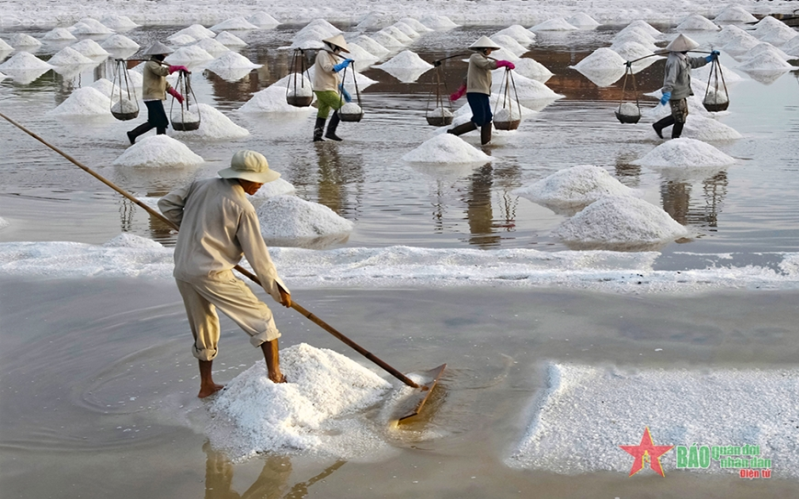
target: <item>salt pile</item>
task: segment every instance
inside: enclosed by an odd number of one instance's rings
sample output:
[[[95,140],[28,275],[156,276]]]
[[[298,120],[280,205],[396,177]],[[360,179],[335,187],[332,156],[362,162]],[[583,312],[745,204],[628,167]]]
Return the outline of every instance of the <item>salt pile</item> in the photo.
[[[74,44],[70,47],[87,57],[108,57],[110,54],[97,43],[93,40],[89,39],[85,39]]]
[[[653,51],[644,46],[639,43],[631,41],[626,41],[621,43],[614,43],[611,47],[611,49],[618,53],[621,57],[627,61],[631,61],[654,54]],[[638,62],[644,62],[643,60]]]
[[[350,102],[343,105],[339,111],[339,114],[346,115],[358,115],[363,114],[363,110],[356,102]]]
[[[589,205],[570,219],[565,221],[552,232],[553,236],[568,242],[591,244],[608,244],[612,245],[627,244],[637,245],[661,243],[688,236],[689,231],[673,219],[662,209],[635,197],[627,196],[605,197]]]
[[[386,69],[429,69],[433,67],[433,65],[425,61],[417,54],[409,50],[405,50],[381,65],[374,66],[377,68]]]
[[[570,25],[581,28],[591,28],[601,25],[597,21],[587,14],[582,12],[578,12],[578,13],[570,17],[566,20]]]
[[[8,77],[5,74],[1,73],[0,74],[0,81],[1,81],[6,78]]]
[[[218,32],[228,30],[232,31],[239,30],[254,30],[259,28],[255,25],[246,20],[244,17],[235,17],[217,24],[211,27],[210,30]]]
[[[70,47],[65,47],[54,55],[51,58],[48,63],[54,66],[83,65],[81,64],[93,64],[93,61],[83,55],[79,52]]]
[[[778,48],[769,43],[763,42],[757,44],[744,54],[741,58],[747,61],[765,57],[767,53],[772,54],[786,61],[794,58]]]
[[[71,26],[71,32],[75,35],[104,35],[113,33],[113,31],[95,19],[90,18],[86,18]]]
[[[11,45],[15,48],[28,48],[39,47],[43,44],[38,40],[29,35],[22,33],[17,33],[11,37]]]
[[[564,19],[561,17],[557,17],[543,22],[536,25],[528,29],[533,32],[540,31],[570,31],[577,30],[578,28],[570,24]]]
[[[513,85],[510,89],[511,98],[515,98],[517,94],[520,100],[553,100],[563,98],[564,96],[553,91],[542,82],[522,76],[518,74],[514,74],[513,79],[515,83],[515,96]],[[503,83],[501,79],[493,80],[492,91],[498,91]]]
[[[130,30],[139,26],[128,17],[123,15],[118,15],[113,14],[105,16],[101,20],[102,24],[113,30],[120,31]]]
[[[111,104],[110,99],[96,89],[91,87],[85,87],[74,90],[67,99],[54,109],[46,114],[53,116],[79,116],[108,115]]]
[[[719,76],[719,80],[721,83],[721,75],[723,75],[724,81],[727,84],[736,83],[744,80],[745,79],[722,64],[720,65],[721,73]],[[694,78],[707,83],[710,75],[711,64],[707,64],[707,65],[697,68],[691,70],[692,82]],[[714,80],[716,72],[714,69]],[[711,82],[712,85],[715,82]]]
[[[199,129],[193,131],[183,132],[178,132],[170,131],[170,134],[179,133],[181,137],[192,138],[200,138],[204,140],[231,140],[246,137],[250,135],[248,130],[236,124],[220,111],[209,105],[200,103],[201,104],[192,104],[188,111],[195,117],[198,113],[201,117]]]
[[[281,178],[277,178],[279,179],[263,184],[262,187],[251,197],[256,198],[263,198],[291,194],[292,194],[297,190],[292,184]]]
[[[677,31],[715,31],[720,29],[717,25],[708,19],[698,14],[692,14],[680,23],[675,29]]]
[[[662,33],[658,30],[646,22],[640,19],[632,22],[621,31],[630,30],[642,30],[648,34],[653,37],[659,37]]]
[[[494,114],[493,121],[496,123],[506,123],[521,120],[522,116],[520,107],[512,103],[508,107],[504,107],[500,109]]]
[[[238,110],[245,113],[306,113],[314,109],[310,107],[296,107],[288,104],[286,100],[286,88],[272,85],[256,93],[243,105]]]
[[[281,24],[280,22],[276,20],[273,16],[265,12],[258,12],[248,17],[247,21],[257,26],[262,27],[272,27]]]
[[[159,243],[150,239],[135,235],[127,232],[123,232],[113,238],[102,245],[103,247],[114,248],[162,248],[163,246]]]
[[[199,63],[212,60],[215,58],[206,51],[195,45],[191,45],[182,47],[166,57],[165,62],[172,64]]]
[[[280,351],[282,369],[289,383],[276,384],[268,380],[264,361],[259,362],[234,378],[216,398],[209,409],[214,421],[209,433],[212,446],[222,448],[234,459],[272,452],[311,452],[318,455],[331,455],[341,458],[351,457],[353,452],[359,453],[373,451],[383,445],[377,434],[358,418],[358,414],[381,402],[391,389],[391,384],[364,367],[342,355],[327,349],[317,349],[303,343]]]
[[[196,106],[192,105],[190,107],[182,104],[178,104],[180,105],[170,108],[170,120],[173,124],[193,124],[201,121],[202,116],[200,115]]]
[[[528,52],[528,48],[522,45],[513,38],[507,35],[496,34],[491,36],[491,40],[493,41],[501,47],[513,53],[518,56],[520,56],[525,53]]]
[[[0,39],[0,55],[1,55],[5,52],[9,52],[14,50],[14,48],[2,39]]]
[[[420,34],[430,32],[435,30],[428,27],[423,24],[418,20],[410,17],[405,17],[397,21],[407,24]]]
[[[453,22],[449,17],[442,15],[432,15],[422,18],[420,21],[424,26],[430,29],[437,31],[447,30],[455,28],[459,26],[459,25]]]
[[[607,47],[601,47],[582,60],[576,65],[571,67],[590,79],[599,86],[607,86],[613,83],[623,76],[625,72],[625,61],[619,54]]]
[[[716,42],[722,44],[722,50],[734,54],[742,54],[761,42],[749,33],[735,26],[728,25],[723,28],[716,38]]]
[[[782,57],[778,54],[772,51],[766,51],[761,56],[750,59],[737,67],[741,70],[749,72],[778,72],[790,70],[794,68]]]
[[[392,25],[399,30],[408,37],[412,39],[419,38],[421,36],[413,27],[406,23],[400,21]]]
[[[495,35],[505,35],[510,37],[522,44],[528,45],[534,42],[536,35],[520,25],[512,25],[497,32],[491,36],[492,40]]]
[[[629,196],[633,194],[633,190],[623,185],[603,168],[591,165],[579,165],[557,172],[530,185],[516,189],[511,193],[557,210],[584,207],[606,196]]]
[[[453,117],[453,113],[449,109],[442,107],[437,107],[427,113],[429,117],[437,117],[442,118],[449,117]]]
[[[131,167],[157,167],[180,166],[190,166],[199,164],[204,161],[201,157],[192,152],[186,145],[166,135],[155,135],[140,140],[129,148],[112,163],[116,166]]]
[[[308,77],[304,73],[301,77],[298,73],[290,73],[271,85],[271,87],[281,87],[285,88],[289,87],[292,88],[296,85],[298,87],[311,87],[311,82]]]
[[[215,39],[218,42],[228,47],[243,47],[248,45],[240,38],[228,32],[224,31],[219,33]]]
[[[760,22],[756,24],[756,28],[754,32],[756,37],[765,42],[771,43],[775,45],[781,45],[793,38],[797,36],[798,33],[784,23],[770,16],[763,18]]]
[[[408,162],[431,163],[483,163],[494,160],[492,157],[487,155],[454,135],[446,133],[442,133],[428,140],[412,151],[404,155],[402,159]]]
[[[303,85],[301,81],[298,82],[287,87],[287,97],[309,97],[313,96],[312,86],[308,85]]]
[[[303,200],[295,196],[285,195],[268,197],[265,202],[258,207],[257,214],[260,221],[262,235],[266,238],[273,239],[313,238],[337,234],[348,233],[353,229],[354,224],[338,215],[329,208],[323,205]]]
[[[119,34],[115,34],[106,39],[100,46],[105,49],[118,50],[137,50],[141,46],[131,39],[123,35]]]
[[[545,83],[553,74],[550,70],[533,59],[527,58],[522,58],[514,62],[515,68],[514,70],[516,74]],[[502,67],[492,73],[494,78],[499,78],[504,70]]]
[[[387,55],[390,51],[370,37],[365,35],[361,35],[353,40],[353,42],[362,47],[377,58],[381,58]]]
[[[413,42],[411,38],[406,35],[400,30],[394,26],[389,26],[379,31],[385,33],[389,35],[394,38],[402,44],[407,45]]]
[[[653,40],[644,31],[630,31],[624,34],[620,34],[613,38],[613,46],[619,46],[626,43],[635,43],[641,45],[651,52],[655,52],[656,50],[660,50],[655,44],[655,40]]]
[[[335,35],[330,35],[330,31],[324,27],[319,25],[307,26],[301,30],[293,37],[292,42],[289,48],[295,49],[299,48],[304,50],[323,49],[324,47],[322,40]]]
[[[695,114],[690,114],[686,122],[682,136],[702,141],[726,141],[739,139],[743,136],[734,129],[720,122],[715,119]]]
[[[171,44],[175,46],[183,46],[192,44],[197,42],[198,40],[191,36],[187,34],[181,34],[179,35],[171,35],[168,39]]]
[[[643,157],[632,162],[632,164],[650,167],[694,167],[725,166],[734,164],[736,160],[708,144],[694,139],[680,138],[668,141],[658,146]]]
[[[379,58],[375,56],[359,45],[353,42],[348,43],[349,57],[355,61],[356,70],[362,70],[367,68],[379,60]]]
[[[729,5],[715,17],[715,22],[726,22],[749,23],[757,22],[757,18],[755,17],[740,6]]]
[[[389,34],[383,31],[379,31],[372,34],[371,37],[375,42],[383,46],[388,49],[396,49],[401,48],[405,45],[398,40]]]
[[[10,223],[1,217],[0,218],[0,229],[6,228],[6,227],[10,226]]]
[[[230,50],[227,46],[220,42],[218,38],[206,38],[196,43],[196,46],[201,48],[213,56],[218,56]]]
[[[12,57],[0,65],[0,70],[13,71],[29,71],[40,70],[45,71],[52,68],[52,66],[33,55],[27,52],[18,52]]]
[[[206,68],[212,71],[217,72],[233,69],[255,69],[263,66],[260,64],[255,64],[245,57],[233,51],[228,51],[207,65]]]
[[[197,40],[215,37],[216,33],[198,24],[194,24],[177,32],[166,39],[171,41],[173,37],[184,35],[188,35]]]
[[[77,39],[70,31],[65,28],[54,28],[43,36],[43,40],[54,41],[72,41]]]
[[[114,104],[111,107],[111,111],[114,113],[133,113],[139,110],[137,102],[126,98],[120,100],[116,100]]]
[[[622,103],[617,110],[620,115],[632,117],[641,116],[640,108],[636,104],[629,102],[625,103]]]

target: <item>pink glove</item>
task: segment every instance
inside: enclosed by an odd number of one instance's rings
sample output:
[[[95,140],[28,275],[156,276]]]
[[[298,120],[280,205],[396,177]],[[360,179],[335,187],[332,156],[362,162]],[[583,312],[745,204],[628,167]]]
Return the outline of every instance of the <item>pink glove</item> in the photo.
[[[452,94],[450,96],[450,101],[454,102],[461,98],[466,92],[467,87],[465,83],[464,83]]]
[[[185,66],[181,65],[174,66],[170,65],[168,68],[170,74],[171,74],[177,71],[182,71],[189,72],[189,71]]]
[[[515,66],[512,62],[505,60],[500,60],[498,61],[497,62],[497,68],[505,67],[511,70],[515,70]]]
[[[175,98],[181,104],[183,103],[184,99],[184,97],[173,88],[170,88],[166,91]]]

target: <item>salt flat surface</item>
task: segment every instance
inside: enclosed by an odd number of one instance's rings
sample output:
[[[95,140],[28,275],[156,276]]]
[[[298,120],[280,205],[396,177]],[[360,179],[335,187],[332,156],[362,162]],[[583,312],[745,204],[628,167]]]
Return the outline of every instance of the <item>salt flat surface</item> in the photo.
[[[714,147],[698,140],[687,138],[680,138],[666,141],[638,160],[633,161],[632,164],[651,167],[699,167],[732,165],[737,161]]]
[[[538,203],[555,208],[568,208],[585,206],[606,196],[625,196],[632,195],[635,191],[623,185],[603,168],[591,165],[579,165],[559,171],[532,184],[515,189],[512,193],[526,198]]]
[[[74,90],[67,99],[54,109],[46,114],[53,116],[95,116],[110,115],[110,110],[111,104],[110,99],[97,89],[90,87],[85,87]]]
[[[201,103],[190,107],[189,112],[196,116],[199,107],[200,125],[199,129],[192,131],[183,131],[177,132],[170,128],[167,132],[171,135],[178,135],[183,138],[191,139],[214,140],[231,140],[246,137],[250,135],[248,130],[236,124],[224,114],[211,106],[206,104]]]
[[[799,477],[799,454],[793,451],[799,443],[795,426],[795,402],[799,393],[799,369],[644,369],[560,363],[550,363],[547,367],[547,387],[532,405],[530,420],[525,434],[506,459],[508,465],[515,468],[536,469],[565,474],[610,471],[629,474],[634,458],[621,449],[619,445],[639,445],[645,428],[649,427],[654,445],[758,445],[763,458],[778,460],[786,478]],[[666,473],[676,468],[676,450],[672,449],[660,461]],[[694,472],[729,475],[739,470],[721,470],[717,461],[707,469]],[[655,475],[648,467],[640,475]]]
[[[231,458],[240,459],[271,451],[312,453],[346,459],[378,451],[387,445],[380,437],[380,427],[365,417],[364,411],[384,400],[392,389],[392,385],[368,369],[342,355],[327,349],[318,349],[303,343],[281,350],[281,369],[289,382],[281,384],[272,383],[266,376],[265,362],[260,361],[234,378],[215,398],[209,409],[214,418],[208,429],[213,447],[227,450]]]
[[[404,155],[402,159],[409,162],[436,163],[484,163],[492,160],[492,158],[486,154],[472,146],[460,138],[454,135],[446,133],[443,133],[428,140],[412,151]]]
[[[296,196],[286,195],[271,196],[258,207],[256,212],[261,223],[261,233],[266,238],[282,239],[313,238],[337,234],[349,233],[355,227],[352,222],[341,217],[324,205],[304,200]]]
[[[114,166],[131,167],[176,167],[197,165],[204,161],[201,157],[192,152],[186,145],[166,135],[156,135],[137,140],[136,144],[132,145],[113,162]]]

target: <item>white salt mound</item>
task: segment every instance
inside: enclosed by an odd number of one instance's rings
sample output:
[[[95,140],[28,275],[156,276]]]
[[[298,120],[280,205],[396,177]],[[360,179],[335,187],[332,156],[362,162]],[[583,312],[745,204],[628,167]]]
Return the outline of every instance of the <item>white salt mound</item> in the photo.
[[[96,42],[90,39],[85,39],[74,44],[70,47],[87,57],[106,57],[110,54],[104,49]]]
[[[714,119],[696,114],[690,114],[686,122],[682,137],[691,138],[702,141],[726,141],[739,139],[743,136],[734,129]]]
[[[220,42],[218,38],[206,38],[197,42],[196,41],[196,46],[201,48],[213,56],[218,56],[230,50],[227,46]]]
[[[537,80],[542,82],[542,83],[549,79],[553,74],[550,70],[543,65],[533,59],[527,58],[522,58],[514,62],[516,73],[528,78]],[[501,69],[496,71],[503,71]]]
[[[288,104],[286,100],[286,88],[272,85],[254,94],[239,110],[245,113],[306,113],[314,108],[308,107],[296,107]]]
[[[717,25],[708,19],[698,14],[692,14],[680,23],[675,29],[678,31],[713,31],[721,29]]]
[[[65,66],[72,65],[91,64],[94,62],[71,47],[66,47],[61,50],[52,56],[48,63],[54,66]]]
[[[410,17],[404,17],[397,22],[402,22],[410,26],[416,31],[421,34],[421,33],[425,33],[433,31],[431,28],[427,27],[418,20]]]
[[[224,32],[219,33],[215,39],[218,42],[228,47],[243,47],[248,45],[240,38],[226,31],[222,31]]]
[[[2,39],[0,39],[0,55],[3,55],[4,52],[10,52],[14,50],[14,48]]]
[[[614,196],[602,198],[589,205],[570,219],[565,221],[554,230],[552,234],[563,241],[600,244],[654,244],[689,236],[689,231],[669,216],[663,209],[632,196]]]
[[[217,32],[228,30],[251,30],[258,29],[258,26],[251,23],[243,17],[235,17],[212,26],[210,29]]]
[[[611,47],[611,49],[618,53],[621,57],[627,61],[632,61],[647,56],[652,55],[653,51],[639,43],[631,41],[626,41],[619,43],[614,43]]]
[[[196,105],[192,104],[188,111],[193,116],[200,115],[200,128],[194,131],[169,132],[175,134],[179,133],[181,137],[192,138],[201,138],[204,140],[228,140],[246,137],[250,135],[248,130],[236,124],[220,111],[209,105],[200,103]]]
[[[509,36],[514,39],[519,43],[528,45],[534,42],[536,35],[520,25],[512,25],[497,32],[495,35],[504,35]]]
[[[43,36],[43,40],[54,41],[71,41],[77,39],[70,31],[65,28],[54,28]]]
[[[763,58],[768,54],[773,54],[786,61],[793,58],[780,49],[769,43],[765,42],[761,42],[756,45],[746,52],[742,58],[747,61],[757,58]]]
[[[339,111],[339,114],[356,115],[363,113],[362,109],[358,104],[354,102],[350,102],[343,105]]]
[[[106,16],[101,19],[102,24],[113,30],[129,30],[138,27],[139,25],[132,21],[128,16],[111,14]]]
[[[330,31],[322,26],[317,25],[313,26],[307,26],[294,35],[290,48],[294,49],[298,48],[308,50],[319,49],[323,49],[324,47],[322,40],[331,37]]]
[[[634,42],[642,45],[652,51],[659,50],[654,43],[658,40],[642,28],[626,28],[613,37],[613,44],[616,45],[626,42]]]
[[[361,35],[353,40],[353,42],[362,47],[370,53],[376,57],[381,58],[385,56],[389,53],[388,49],[380,44],[370,37],[365,35]]]
[[[494,115],[493,120],[496,124],[496,122],[503,123],[520,120],[522,117],[520,108],[513,103],[509,107],[505,107],[499,110]]]
[[[757,18],[740,6],[729,5],[715,17],[715,22],[732,22],[745,23],[756,22]]]
[[[585,28],[595,27],[601,24],[587,14],[582,12],[578,12],[578,13],[565,20],[570,24],[576,27]]]
[[[798,33],[784,23],[768,15],[757,24],[754,33],[756,37],[764,41],[777,45],[781,45],[793,38],[796,37]]]
[[[344,356],[328,349],[317,349],[304,343],[284,349],[280,352],[282,370],[288,379],[288,383],[276,384],[268,379],[264,362],[259,362],[230,381],[213,402],[209,410],[214,417],[215,425],[228,425],[231,429],[210,432],[212,445],[226,449],[230,457],[237,458],[270,452],[312,452],[316,454],[335,454],[352,449],[350,445],[360,448],[379,447],[381,442],[356,443],[359,437],[372,437],[372,432],[360,430],[357,414],[381,402],[391,388],[390,384],[369,370]]]
[[[45,71],[52,68],[52,66],[33,55],[28,52],[19,52],[0,65],[0,70],[17,71],[41,70]]]
[[[627,102],[628,103],[623,103],[619,106],[618,111],[621,115],[633,117],[641,115],[640,109],[637,105],[633,103]]]
[[[123,248],[162,248],[163,246],[159,243],[150,239],[124,232],[123,232],[103,244],[104,247]]]
[[[113,82],[105,78],[101,78],[90,85],[91,87],[96,89],[104,95],[110,98],[113,93],[119,94],[119,90],[115,88]],[[126,93],[123,89],[123,96]]]
[[[195,45],[191,45],[182,47],[166,57],[165,62],[172,64],[178,64],[192,62],[201,62],[213,60],[213,56],[203,49]]]
[[[38,40],[29,35],[22,33],[17,33],[11,37],[11,45],[15,48],[28,48],[39,47],[43,44]]]
[[[1,217],[0,218],[0,230],[9,226],[10,226],[10,223]]]
[[[350,232],[354,226],[352,222],[341,217],[324,205],[303,200],[295,196],[281,195],[268,198],[257,210],[257,214],[260,221],[262,235],[266,238],[275,239],[312,238]]]
[[[186,145],[166,135],[155,135],[140,140],[130,147],[112,163],[116,166],[131,167],[151,167],[190,166],[199,164],[204,161],[201,157],[192,152]]]
[[[406,23],[400,21],[392,25],[399,30],[408,37],[412,39],[419,38],[421,36],[413,27]]]
[[[348,45],[349,53],[348,57],[354,60],[355,62],[356,69],[361,70],[368,68],[371,65],[379,60],[379,57],[373,55],[368,51],[354,42],[350,42]]]
[[[297,190],[292,184],[281,178],[277,178],[279,179],[263,184],[262,187],[251,197],[256,198],[261,198],[292,194]]]
[[[137,102],[126,98],[124,98],[115,102],[111,107],[111,111],[115,113],[131,113],[135,112],[139,110]]]
[[[428,112],[428,116],[433,117],[442,117],[440,118],[449,117],[453,117],[453,113],[449,109],[442,107],[438,107]]]
[[[547,206],[568,207],[586,206],[606,196],[629,196],[633,194],[633,190],[623,185],[603,168],[591,165],[580,165],[561,170],[530,185],[516,189],[512,193]]]
[[[522,76],[514,73],[515,92],[520,100],[551,100],[563,98],[564,96],[553,91],[542,82]],[[502,79],[495,79],[492,86],[493,91],[498,91],[501,85],[503,84]],[[515,98],[513,85],[510,90],[510,94],[511,98]]]
[[[389,49],[396,49],[401,48],[405,45],[398,40],[389,34],[383,31],[379,31],[371,34],[371,38],[377,43]]]
[[[398,41],[403,45],[407,45],[413,42],[411,38],[406,35],[400,30],[394,26],[389,26],[379,31],[385,33],[396,39]]]
[[[54,109],[46,114],[53,116],[81,116],[104,115],[110,114],[111,103],[109,98],[96,89],[91,87],[85,87],[74,90],[67,99]]]
[[[291,85],[288,89],[287,93],[287,97],[309,97],[313,96],[312,86],[308,85],[302,85],[299,80],[296,85]]]
[[[583,59],[577,64],[573,68],[581,72],[586,72],[601,71],[609,69],[616,69],[620,67],[623,69],[626,61],[619,54],[607,47],[600,47],[591,54]]]
[[[168,39],[171,44],[175,46],[183,46],[192,44],[197,42],[197,39],[187,34],[181,34],[177,35],[171,35]]]
[[[517,42],[514,38],[507,35],[497,34],[491,35],[491,40],[493,41],[501,47],[513,53],[518,56],[520,56],[525,53],[528,52],[528,48]]]
[[[632,22],[626,27],[622,31],[629,29],[641,29],[648,33],[651,37],[659,37],[662,33],[658,30],[649,24],[645,21],[639,19]]]
[[[75,35],[104,35],[113,33],[113,31],[100,23],[100,22],[93,19],[86,19],[75,24],[70,28],[72,33]]]
[[[737,67],[740,69],[749,72],[757,72],[782,71],[794,69],[793,67],[778,54],[770,51],[768,51],[759,57],[748,60],[739,66]]]
[[[425,61],[417,54],[409,50],[405,50],[381,65],[378,65],[374,67],[385,69],[428,69],[433,67],[433,65]]]
[[[248,17],[247,21],[257,26],[263,27],[270,26],[276,26],[282,24],[268,13],[264,12],[258,12]]]
[[[443,133],[428,140],[412,151],[404,155],[402,159],[408,162],[433,163],[484,163],[494,159],[472,146],[460,138],[454,135],[446,133]]]
[[[632,164],[650,167],[691,167],[724,166],[733,164],[737,161],[714,147],[698,140],[686,138],[680,138],[667,141],[657,147],[638,160],[632,162]]]
[[[179,31],[167,38],[169,41],[174,36],[184,35],[188,35],[192,37],[197,40],[203,39],[204,38],[215,37],[216,33],[198,24],[194,24],[190,26]]]
[[[253,69],[262,67],[262,65],[253,63],[247,58],[233,51],[227,51],[207,65],[206,68],[214,72],[232,69]]]
[[[536,25],[528,29],[533,32],[540,31],[570,31],[577,30],[578,28],[570,24],[564,19],[561,17],[557,17],[543,22]]]
[[[455,28],[459,26],[459,25],[453,22],[449,17],[441,15],[430,15],[419,20],[424,26],[428,28],[436,31],[447,30]]]
[[[174,123],[185,124],[197,123],[201,121],[201,111],[194,105],[187,107],[182,104],[173,107],[170,111],[170,122]]]
[[[799,37],[794,37],[782,46],[781,49],[786,53],[790,55],[795,57],[799,56]]]
[[[123,35],[119,34],[114,34],[105,40],[101,45],[104,49],[121,50],[125,50],[127,49],[132,50],[140,48],[140,45],[131,39]]]

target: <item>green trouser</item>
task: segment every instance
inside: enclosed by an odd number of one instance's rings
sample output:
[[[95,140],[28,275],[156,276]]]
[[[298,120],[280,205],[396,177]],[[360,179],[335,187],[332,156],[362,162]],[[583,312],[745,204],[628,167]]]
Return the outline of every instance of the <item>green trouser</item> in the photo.
[[[327,119],[331,109],[337,110],[341,108],[344,103],[343,99],[338,92],[329,90],[327,91],[315,91],[318,103],[318,109],[317,118]]]

